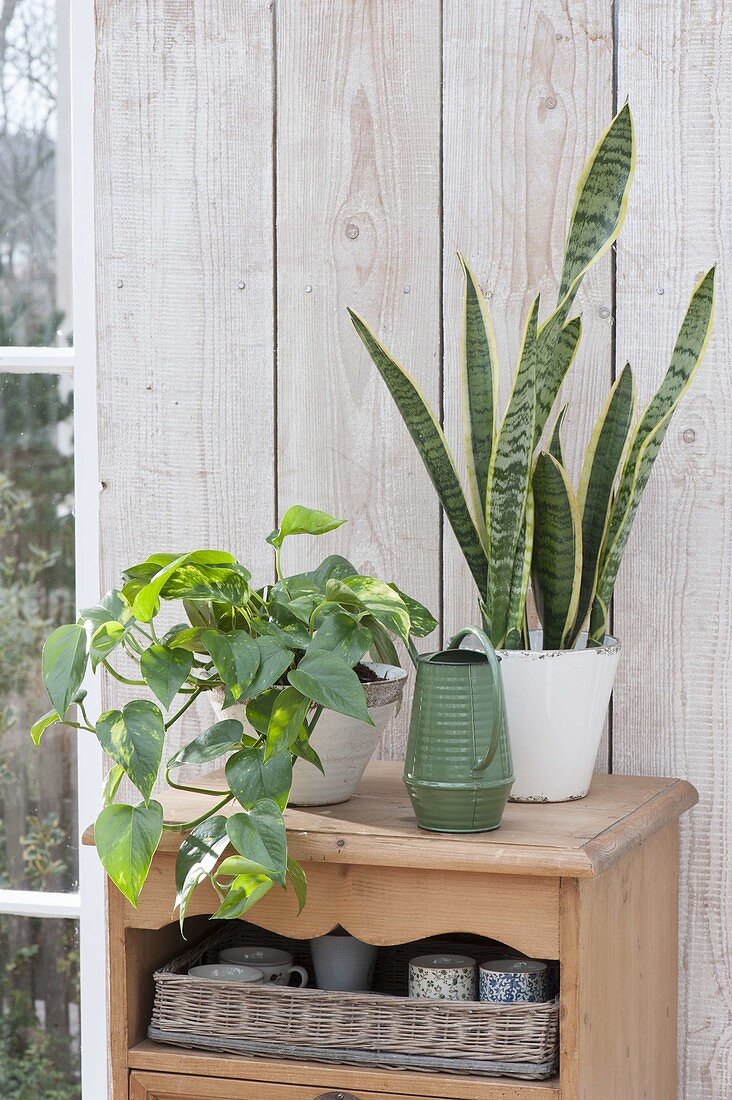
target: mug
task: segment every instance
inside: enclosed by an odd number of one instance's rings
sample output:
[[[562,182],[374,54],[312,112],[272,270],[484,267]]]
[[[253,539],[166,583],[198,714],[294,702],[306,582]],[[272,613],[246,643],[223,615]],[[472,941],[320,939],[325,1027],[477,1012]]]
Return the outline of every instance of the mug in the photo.
[[[541,1003],[549,1000],[549,972],[547,964],[541,960],[523,959],[500,959],[480,963],[480,1000],[488,1002],[509,1003],[525,1002],[534,1003]]]
[[[308,973],[303,967],[293,964],[293,956],[286,951],[277,948],[248,946],[225,948],[219,952],[219,961],[223,963],[252,966],[262,971],[266,982],[281,985],[288,985],[290,977],[293,973],[299,977],[299,989],[308,984]]]
[[[236,982],[252,984],[262,984],[266,981],[262,970],[249,966],[242,966],[220,963],[216,964],[205,964],[194,966],[187,971],[189,976],[211,980],[230,982]]]
[[[377,953],[377,948],[345,933],[331,933],[312,939],[310,943],[317,986],[324,990],[351,991],[369,991],[372,985]]]
[[[435,954],[415,957],[409,963],[409,996],[413,998],[458,1001],[477,1001],[477,964],[475,959],[464,955]]]

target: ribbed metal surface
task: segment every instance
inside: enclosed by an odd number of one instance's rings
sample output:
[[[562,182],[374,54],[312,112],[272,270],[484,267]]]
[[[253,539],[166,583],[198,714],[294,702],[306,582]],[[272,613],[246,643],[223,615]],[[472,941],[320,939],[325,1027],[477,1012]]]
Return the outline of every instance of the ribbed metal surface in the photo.
[[[464,664],[421,660],[418,666],[404,776],[419,824],[425,828],[443,831],[470,831],[494,828],[499,825],[513,778],[511,759],[502,700],[498,750],[487,768],[476,773],[473,769],[487,754],[494,732],[494,683],[488,663],[476,663],[474,654]]]

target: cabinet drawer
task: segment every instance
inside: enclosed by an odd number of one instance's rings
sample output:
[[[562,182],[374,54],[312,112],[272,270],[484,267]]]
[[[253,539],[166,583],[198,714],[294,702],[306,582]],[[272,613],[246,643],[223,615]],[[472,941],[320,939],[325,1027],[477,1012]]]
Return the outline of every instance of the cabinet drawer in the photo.
[[[130,1080],[130,1100],[434,1100],[413,1094],[408,1096],[396,1093],[352,1092],[344,1090],[294,1084],[273,1084],[254,1081],[250,1082],[172,1074],[137,1072],[133,1071]]]

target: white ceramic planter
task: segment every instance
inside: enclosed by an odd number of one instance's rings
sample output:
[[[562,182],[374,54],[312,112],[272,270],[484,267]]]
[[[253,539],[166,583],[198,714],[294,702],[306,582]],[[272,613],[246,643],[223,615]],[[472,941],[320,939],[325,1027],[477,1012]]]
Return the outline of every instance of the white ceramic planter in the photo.
[[[499,651],[505,693],[508,728],[516,780],[509,798],[513,801],[559,802],[583,798],[588,792],[603,730],[622,647],[617,640],[608,636],[603,647],[586,649],[586,635],[581,636],[578,649],[540,651],[541,631],[531,634],[532,649],[528,651]]]
[[[315,806],[341,803],[352,797],[389,721],[398,711],[407,675],[404,669],[389,665],[364,662],[379,676],[379,680],[364,686],[369,713],[375,724],[371,726],[362,721],[327,710],[322,712],[311,737],[311,745],[319,755],[325,771],[325,776],[313,764],[300,760],[296,761],[293,770],[293,780],[289,804],[301,806]],[[246,714],[244,705],[233,705],[222,712],[223,691],[218,699],[212,691],[211,703],[218,718],[236,718],[246,724]]]

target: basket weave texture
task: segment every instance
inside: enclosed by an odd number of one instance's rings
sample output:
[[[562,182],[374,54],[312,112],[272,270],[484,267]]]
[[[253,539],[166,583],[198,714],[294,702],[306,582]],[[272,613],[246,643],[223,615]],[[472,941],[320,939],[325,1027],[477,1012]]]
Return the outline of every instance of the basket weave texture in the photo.
[[[230,923],[155,973],[155,998],[149,1036],[157,1041],[234,1053],[252,1053],[377,1066],[507,1075],[528,1078],[550,1077],[557,1065],[558,1005],[556,999],[543,1004],[499,1004],[418,1000],[406,997],[408,959],[420,954],[450,950],[470,953],[482,960],[507,954],[504,948],[470,937],[437,938],[380,950],[372,993],[347,993],[272,985],[252,986],[188,977],[189,967],[217,960],[220,949],[241,944],[284,947],[313,974],[308,943],[274,935],[242,922]]]

